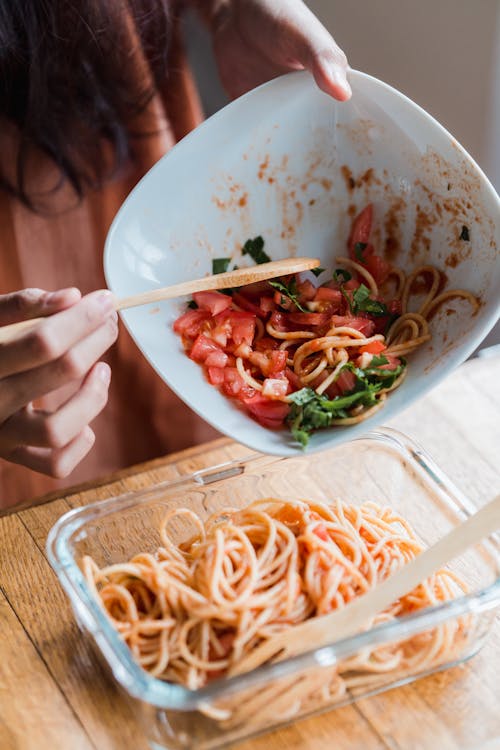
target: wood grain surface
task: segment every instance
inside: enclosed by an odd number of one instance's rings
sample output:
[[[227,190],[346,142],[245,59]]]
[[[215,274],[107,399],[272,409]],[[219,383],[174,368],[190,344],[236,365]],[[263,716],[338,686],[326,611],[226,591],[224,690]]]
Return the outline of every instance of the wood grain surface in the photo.
[[[52,524],[70,508],[169,479],[248,454],[248,449],[226,440],[221,440],[130,469],[97,485],[78,487],[62,496],[46,498],[46,503],[0,517],[0,750],[147,750],[148,746],[135,721],[130,706],[100,664],[76,624],[68,602],[45,556],[45,541]],[[467,664],[318,717],[301,721],[290,727],[238,745],[239,750],[494,750],[500,747],[500,623],[498,617],[484,649]],[[442,385],[390,424],[420,442],[478,507],[500,490],[500,358],[475,359],[463,366]]]

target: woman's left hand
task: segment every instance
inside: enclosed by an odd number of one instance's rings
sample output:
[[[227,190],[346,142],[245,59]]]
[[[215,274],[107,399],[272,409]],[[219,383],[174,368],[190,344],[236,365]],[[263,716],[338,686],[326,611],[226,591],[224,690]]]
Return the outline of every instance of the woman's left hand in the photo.
[[[301,0],[212,0],[211,23],[215,53],[223,85],[233,98],[272,78],[290,71],[305,68],[312,73],[318,86],[329,95],[341,101],[349,100],[351,91],[346,75],[348,65],[346,57],[327,30]]]

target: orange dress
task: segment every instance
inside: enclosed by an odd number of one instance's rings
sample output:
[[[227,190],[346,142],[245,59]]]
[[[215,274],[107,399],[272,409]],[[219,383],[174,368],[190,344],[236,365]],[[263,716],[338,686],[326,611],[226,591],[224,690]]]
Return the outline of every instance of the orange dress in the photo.
[[[115,178],[98,191],[90,192],[77,206],[70,188],[63,187],[53,196],[50,215],[34,213],[4,192],[0,192],[0,294],[31,286],[51,290],[72,286],[78,287],[83,294],[105,286],[102,258],[105,238],[113,218],[133,186],[175,143],[200,122],[203,114],[175,29],[170,50],[169,72],[164,92],[159,92],[140,116],[142,131],[153,134],[138,140],[133,161]],[[92,424],[97,437],[93,450],[66,480],[54,480],[0,459],[0,509],[40,498],[45,494],[59,488],[98,477],[124,467],[216,437],[216,432],[189,410],[166,386],[143,357],[122,326],[118,341],[105,357],[113,369],[108,406]],[[38,188],[53,185],[57,177],[50,160],[40,157],[30,167],[29,177]],[[8,169],[10,155],[15,153],[15,133],[3,127],[0,136],[0,158]],[[151,75],[142,48],[131,30],[134,47],[134,69],[140,77]]]

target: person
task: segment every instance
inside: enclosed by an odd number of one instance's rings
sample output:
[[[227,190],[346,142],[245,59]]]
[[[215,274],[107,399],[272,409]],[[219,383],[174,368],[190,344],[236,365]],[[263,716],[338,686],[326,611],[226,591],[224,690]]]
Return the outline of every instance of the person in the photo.
[[[188,0],[59,0],[49,2],[0,0],[0,326],[35,317],[45,317],[31,330],[16,334],[0,345],[0,508],[38,499],[55,488],[85,480],[206,440],[216,434],[171,393],[121,329],[120,336],[110,293],[103,288],[102,251],[109,224],[130,190],[158,159],[202,119],[201,107],[181,46],[180,19]],[[350,98],[346,58],[326,29],[301,0],[190,0],[209,26],[221,79],[230,96],[236,97],[268,79],[294,69],[308,68],[321,90],[341,101]],[[91,451],[97,434],[98,449]]]

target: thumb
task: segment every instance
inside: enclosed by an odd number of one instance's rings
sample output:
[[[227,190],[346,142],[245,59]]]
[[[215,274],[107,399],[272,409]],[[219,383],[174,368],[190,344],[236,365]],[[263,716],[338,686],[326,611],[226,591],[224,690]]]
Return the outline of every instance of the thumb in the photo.
[[[345,54],[328,31],[310,9],[302,4],[296,9],[297,13],[293,27],[294,32],[292,36],[296,57],[299,63],[312,73],[319,88],[339,101],[346,101],[351,97],[352,93],[346,74],[349,68],[347,59]]]
[[[13,323],[38,317],[47,316],[72,306],[82,298],[79,290],[75,288],[69,288],[51,292],[36,288],[29,288],[0,296],[0,327]]]

